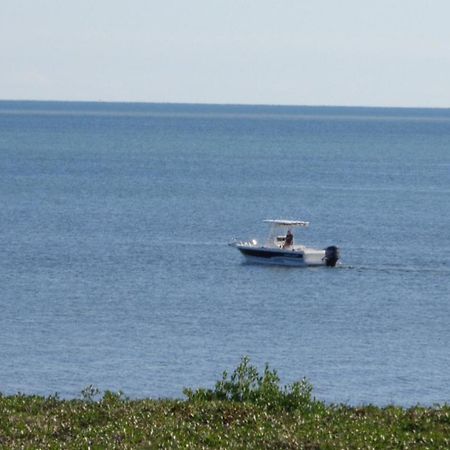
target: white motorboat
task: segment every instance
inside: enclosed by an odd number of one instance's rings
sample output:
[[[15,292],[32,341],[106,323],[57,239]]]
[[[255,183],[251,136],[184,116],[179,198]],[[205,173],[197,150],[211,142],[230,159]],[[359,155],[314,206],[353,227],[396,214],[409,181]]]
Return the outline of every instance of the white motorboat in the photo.
[[[248,262],[257,263],[274,264],[298,266],[327,266],[334,267],[340,256],[339,248],[335,246],[330,246],[324,249],[318,249],[307,247],[303,245],[295,243],[297,239],[293,234],[291,229],[309,227],[309,222],[292,220],[264,220],[264,222],[270,225],[269,235],[266,242],[262,245],[256,240],[245,241],[235,240],[228,245],[238,249]]]

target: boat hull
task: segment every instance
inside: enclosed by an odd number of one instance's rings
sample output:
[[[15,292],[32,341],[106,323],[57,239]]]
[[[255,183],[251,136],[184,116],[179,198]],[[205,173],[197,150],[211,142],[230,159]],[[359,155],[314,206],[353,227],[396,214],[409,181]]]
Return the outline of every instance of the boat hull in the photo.
[[[305,266],[315,266],[326,265],[323,259],[324,255],[324,252],[318,251],[308,254],[308,252],[295,250],[272,249],[260,247],[237,246],[238,249],[244,257],[246,261],[251,263],[283,265],[304,267]]]

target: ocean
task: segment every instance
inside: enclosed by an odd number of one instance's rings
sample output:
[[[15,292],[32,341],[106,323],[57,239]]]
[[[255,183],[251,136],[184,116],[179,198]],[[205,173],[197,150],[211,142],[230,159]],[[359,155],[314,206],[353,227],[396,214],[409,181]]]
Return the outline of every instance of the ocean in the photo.
[[[75,398],[89,384],[103,390],[122,391],[131,398],[183,398],[183,387],[212,387],[226,369],[230,373],[245,354],[262,370],[266,362],[278,372],[284,385],[305,377],[313,384],[315,397],[330,403],[422,405],[450,402],[450,109],[308,107],[0,101],[0,391],[4,394],[24,393]],[[337,268],[296,268],[245,264],[241,255],[226,244],[234,238],[265,237],[266,227],[262,220],[275,218],[310,220],[310,228],[296,231],[295,241],[319,248],[338,244],[343,259]]]

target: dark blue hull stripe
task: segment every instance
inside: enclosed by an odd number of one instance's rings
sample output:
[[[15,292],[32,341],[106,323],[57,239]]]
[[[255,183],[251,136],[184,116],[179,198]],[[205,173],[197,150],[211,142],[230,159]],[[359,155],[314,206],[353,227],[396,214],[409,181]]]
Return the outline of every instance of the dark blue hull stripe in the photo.
[[[268,259],[273,258],[280,258],[280,257],[292,259],[303,259],[303,254],[295,252],[274,252],[265,250],[257,249],[239,248],[242,254],[249,256],[264,258]]]

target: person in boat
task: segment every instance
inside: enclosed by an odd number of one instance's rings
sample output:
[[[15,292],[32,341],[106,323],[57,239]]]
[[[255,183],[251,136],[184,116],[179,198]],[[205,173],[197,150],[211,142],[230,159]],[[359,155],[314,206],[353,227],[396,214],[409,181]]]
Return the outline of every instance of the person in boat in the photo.
[[[283,248],[285,248],[289,247],[293,245],[293,233],[292,235],[291,230],[288,230],[286,236],[284,243]]]

